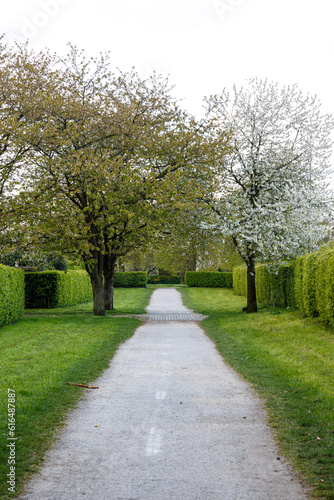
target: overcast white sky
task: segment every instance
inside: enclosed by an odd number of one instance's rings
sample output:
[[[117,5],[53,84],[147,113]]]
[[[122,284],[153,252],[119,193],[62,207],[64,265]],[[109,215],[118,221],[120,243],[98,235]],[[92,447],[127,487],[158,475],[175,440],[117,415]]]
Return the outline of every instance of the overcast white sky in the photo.
[[[333,69],[334,29],[334,3],[330,0],[110,0],[12,0],[1,5],[0,31],[5,32],[8,39],[23,41],[29,37],[31,46],[37,49],[49,48],[62,54],[67,51],[66,43],[70,42],[86,49],[89,55],[95,55],[102,51],[110,51],[113,65],[123,70],[130,69],[133,65],[143,76],[155,70],[169,75],[177,96],[184,99],[184,106],[192,113],[200,115],[203,97],[218,92],[234,83],[241,84],[251,76],[267,77],[283,84],[297,83],[304,92],[316,93],[322,102],[324,111],[334,113],[334,73]]]

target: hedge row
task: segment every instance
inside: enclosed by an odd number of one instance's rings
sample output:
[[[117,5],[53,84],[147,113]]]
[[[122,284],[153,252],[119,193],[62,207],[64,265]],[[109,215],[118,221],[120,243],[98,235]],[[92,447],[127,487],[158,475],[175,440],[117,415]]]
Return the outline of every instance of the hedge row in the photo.
[[[148,276],[148,283],[151,284],[180,284],[181,282],[181,277],[176,275],[170,276],[166,276],[163,275],[159,276]]]
[[[233,268],[233,290],[236,295],[245,296],[247,296],[247,278],[246,267],[243,265],[239,266],[237,266]]]
[[[280,307],[288,307],[295,306],[294,273],[294,264],[281,266],[276,273],[264,265],[256,265],[256,284],[257,300],[262,303]],[[238,266],[233,269],[233,286],[235,294],[245,296],[247,295],[247,271],[245,266]]]
[[[294,283],[294,264],[282,266],[275,272],[269,270],[267,266],[263,265],[257,266],[256,273],[256,283],[257,297],[258,301],[270,305],[281,307],[288,307],[295,306]]]
[[[325,252],[316,252],[312,254],[304,255],[296,260],[295,271],[295,289],[296,305],[302,312],[308,316],[315,317],[319,316],[321,320],[334,327],[334,250],[330,250]]]
[[[24,311],[24,273],[21,269],[17,269],[0,264],[0,326],[15,322],[21,319]]]
[[[25,304],[26,308],[50,308],[73,305],[92,300],[92,288],[89,276],[86,271],[80,270],[75,271],[50,271],[25,273]]]
[[[116,272],[114,278],[114,287],[145,287],[148,280],[146,272]]]
[[[233,277],[232,273],[228,272],[207,272],[187,271],[185,274],[185,283],[190,287],[205,287],[228,288],[233,288]]]
[[[292,264],[280,267],[278,273],[270,272],[266,266],[262,265],[256,266],[256,288],[258,301],[270,305],[287,307],[294,306],[307,316],[318,317],[327,324],[334,326],[334,249],[323,252],[317,252],[300,257]],[[234,292],[238,295],[246,295],[246,266],[237,266],[233,271]]]

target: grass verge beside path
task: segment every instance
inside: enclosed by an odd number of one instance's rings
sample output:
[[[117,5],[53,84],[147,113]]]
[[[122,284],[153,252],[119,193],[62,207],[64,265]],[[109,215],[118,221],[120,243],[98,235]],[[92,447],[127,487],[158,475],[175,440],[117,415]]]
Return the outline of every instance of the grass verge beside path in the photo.
[[[106,317],[92,317],[92,303],[49,310],[28,310],[24,319],[15,325],[9,325],[0,329],[0,363],[2,376],[0,382],[0,426],[1,430],[0,451],[0,499],[14,498],[16,495],[8,491],[7,475],[10,471],[8,462],[10,450],[7,446],[9,434],[8,423],[8,389],[16,390],[15,427],[15,460],[16,494],[20,492],[23,484],[32,473],[36,471],[46,451],[53,441],[56,430],[63,424],[67,413],[89,389],[66,385],[65,382],[81,383],[90,385],[108,366],[110,360],[120,344],[133,335],[134,331],[141,324],[134,318],[114,318],[111,314],[143,313],[153,290],[139,289],[117,289],[115,300],[117,309]]]
[[[249,381],[260,395],[265,398],[269,423],[274,429],[283,454],[299,469],[305,481],[312,487],[314,498],[334,499],[334,331],[324,326],[315,319],[305,318],[297,311],[261,309],[257,314],[248,314],[240,311],[245,304],[245,298],[234,296],[232,291],[224,289],[185,288],[181,290],[184,304],[198,313],[207,314],[209,318],[201,322],[201,326],[213,341],[224,358],[236,371]]]

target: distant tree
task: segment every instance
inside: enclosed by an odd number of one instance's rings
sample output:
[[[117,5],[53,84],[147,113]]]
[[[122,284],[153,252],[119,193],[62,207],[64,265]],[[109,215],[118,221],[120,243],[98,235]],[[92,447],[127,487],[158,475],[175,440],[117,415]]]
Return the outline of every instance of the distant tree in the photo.
[[[12,267],[26,267],[33,268],[38,271],[42,271],[47,269],[52,270],[66,270],[67,266],[65,258],[61,255],[54,252],[48,253],[38,250],[31,249],[27,250],[21,248],[9,249],[5,247],[0,247],[0,263]]]
[[[281,87],[277,84],[253,78],[246,88],[234,88],[231,96],[225,89],[221,95],[213,96],[206,100],[208,110],[215,119],[218,127],[228,128],[232,136],[230,153],[222,157],[221,189],[213,195],[210,203],[222,232],[231,237],[247,268],[247,313],[255,312],[257,308],[255,278],[255,262],[277,262],[314,249],[323,236],[325,226],[320,223],[326,219],[331,201],[331,194],[326,187],[331,149],[330,133],[333,127],[332,116],[321,114],[319,102],[316,97],[306,96],[294,85]]]
[[[129,252],[124,258],[118,258],[116,266],[118,271],[146,271],[150,275],[154,275],[158,274],[158,270],[154,255],[155,247],[155,242],[150,244],[146,250],[142,251],[140,249],[133,252]]]
[[[238,266],[243,264],[244,262],[234,245],[233,240],[229,237],[224,236],[224,240],[221,247],[221,257],[219,263],[218,271],[225,272],[233,272],[233,267]]]
[[[164,273],[171,274],[175,274],[183,276],[187,270],[217,271],[231,272],[234,266],[240,265],[244,262],[236,250],[232,240],[224,235],[207,227],[203,228],[201,222],[197,226],[192,227],[190,232],[183,231],[180,226],[171,228],[164,233],[156,237],[154,244],[147,253],[140,252],[140,250],[131,255],[122,262],[127,270],[145,270],[151,274]]]
[[[201,205],[199,201],[175,207],[171,209],[168,216],[163,222],[159,236],[156,241],[154,255],[157,267],[167,270],[172,273],[184,275],[186,271],[217,269],[222,258],[222,245],[223,239],[221,234],[205,222],[208,216],[206,213],[206,207]]]

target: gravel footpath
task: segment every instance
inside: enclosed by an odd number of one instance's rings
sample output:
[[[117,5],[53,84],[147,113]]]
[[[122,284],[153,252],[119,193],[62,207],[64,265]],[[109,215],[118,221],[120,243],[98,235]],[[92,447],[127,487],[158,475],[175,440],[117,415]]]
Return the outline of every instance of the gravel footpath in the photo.
[[[174,289],[165,288],[154,291],[147,314],[159,317],[158,321],[149,321],[138,328],[134,336],[121,346],[103,376],[94,382],[100,389],[87,392],[86,396],[71,414],[57,442],[49,452],[40,471],[30,482],[20,499],[39,500],[239,500],[304,500],[308,497],[289,467],[278,453],[260,401],[249,386],[229,367],[224,363],[214,346],[195,321],[185,321],[184,316],[192,313],[182,305],[180,294]],[[182,315],[183,320],[177,321],[177,315]],[[169,315],[169,321],[164,321],[164,315]]]

